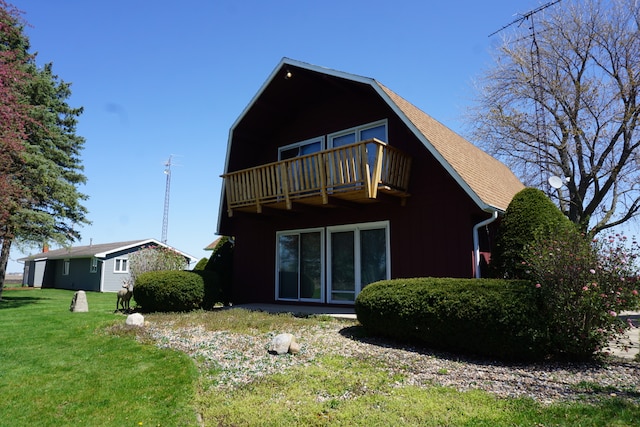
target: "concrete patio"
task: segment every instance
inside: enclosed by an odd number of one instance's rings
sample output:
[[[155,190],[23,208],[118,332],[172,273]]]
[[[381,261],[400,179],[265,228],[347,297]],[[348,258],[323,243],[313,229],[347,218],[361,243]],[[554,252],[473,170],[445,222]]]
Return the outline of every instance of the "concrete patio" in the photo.
[[[242,308],[255,311],[262,311],[272,313],[291,313],[295,315],[325,315],[337,318],[352,319],[356,319],[355,311],[353,307],[338,307],[316,306],[286,305],[288,304],[267,304],[253,303],[251,304],[247,304],[233,305],[237,308]]]

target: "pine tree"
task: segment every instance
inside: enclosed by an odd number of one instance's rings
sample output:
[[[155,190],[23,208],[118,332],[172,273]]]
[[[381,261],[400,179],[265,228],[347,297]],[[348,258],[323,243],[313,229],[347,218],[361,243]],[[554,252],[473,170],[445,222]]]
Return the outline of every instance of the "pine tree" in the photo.
[[[15,240],[28,245],[40,245],[47,242],[67,244],[80,237],[76,229],[78,225],[90,223],[86,217],[87,209],[80,203],[88,198],[77,188],[86,181],[80,155],[85,140],[76,134],[77,117],[82,113],[82,108],[72,108],[66,101],[71,96],[70,85],[53,74],[51,63],[38,69],[34,56],[29,53],[29,41],[23,31],[25,22],[21,18],[20,12],[4,0],[0,0],[0,123],[0,146],[2,153],[0,159],[0,198],[3,207],[0,214],[0,300],[10,249]]]

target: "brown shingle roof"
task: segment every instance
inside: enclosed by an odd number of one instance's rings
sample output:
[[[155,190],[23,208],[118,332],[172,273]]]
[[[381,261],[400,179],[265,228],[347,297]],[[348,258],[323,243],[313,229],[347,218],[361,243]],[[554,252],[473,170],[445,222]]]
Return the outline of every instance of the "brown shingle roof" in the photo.
[[[484,204],[504,211],[515,194],[525,187],[508,167],[501,162],[480,149],[456,133],[428,115],[380,83],[376,81],[378,85],[396,106],[426,139],[427,143],[431,145],[436,151],[435,155],[440,157],[440,162],[446,162],[445,167],[449,165],[449,171],[460,183],[467,186]]]
[[[223,237],[219,237],[216,239],[211,243],[204,248],[204,250],[214,250],[215,248],[222,238]]]

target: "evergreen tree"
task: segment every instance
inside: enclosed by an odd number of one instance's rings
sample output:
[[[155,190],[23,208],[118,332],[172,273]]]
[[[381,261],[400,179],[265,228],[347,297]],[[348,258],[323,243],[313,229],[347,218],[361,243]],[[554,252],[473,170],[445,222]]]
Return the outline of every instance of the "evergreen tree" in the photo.
[[[80,203],[88,198],[77,188],[86,181],[80,155],[85,140],[76,134],[77,117],[82,113],[82,108],[73,108],[66,102],[71,95],[70,86],[53,74],[51,63],[39,69],[35,62],[35,55],[29,55],[29,41],[23,31],[24,25],[19,12],[4,0],[0,0],[0,54],[0,66],[4,69],[15,69],[19,79],[12,92],[16,101],[13,105],[2,104],[2,108],[19,115],[14,130],[0,134],[1,143],[10,148],[10,155],[15,160],[8,165],[9,170],[0,170],[4,181],[10,182],[13,190],[1,194],[8,207],[0,219],[0,299],[10,248],[15,240],[28,245],[41,245],[47,242],[67,244],[80,237],[76,229],[78,225],[90,223],[86,217],[87,209]]]

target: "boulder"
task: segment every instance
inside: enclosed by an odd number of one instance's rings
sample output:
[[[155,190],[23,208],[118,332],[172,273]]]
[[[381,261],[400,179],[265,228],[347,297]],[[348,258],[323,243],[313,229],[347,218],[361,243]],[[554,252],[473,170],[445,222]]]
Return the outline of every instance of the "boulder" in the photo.
[[[285,354],[290,352],[293,354],[297,353],[301,347],[297,343],[294,336],[289,333],[284,333],[278,335],[273,338],[269,345],[268,350],[271,353],[280,355]],[[291,351],[292,347],[294,351]]]
[[[87,312],[89,311],[87,299],[85,291],[81,290],[76,292],[75,292],[72,298],[70,309],[71,312]]]
[[[278,335],[273,338],[269,346],[268,350],[270,353],[274,353],[279,355],[288,353],[290,345],[293,339],[293,335],[288,333],[284,333]]]
[[[294,339],[291,343],[289,349],[289,353],[294,354],[298,354],[300,350],[300,345]]]
[[[144,326],[144,317],[142,314],[138,313],[134,313],[127,316],[125,323],[130,326]]]

